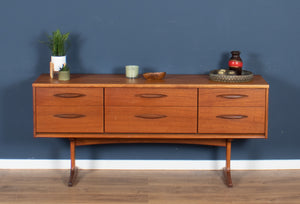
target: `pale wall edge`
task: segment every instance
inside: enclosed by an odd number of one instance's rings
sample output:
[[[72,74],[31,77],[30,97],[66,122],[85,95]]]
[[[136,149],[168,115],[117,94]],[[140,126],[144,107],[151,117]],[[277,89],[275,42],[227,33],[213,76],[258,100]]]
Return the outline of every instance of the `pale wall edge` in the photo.
[[[76,160],[76,166],[80,169],[107,169],[130,170],[218,170],[222,169],[225,165],[225,160]],[[70,160],[46,160],[24,159],[0,159],[0,169],[66,169],[70,168]],[[231,170],[261,170],[284,169],[300,169],[300,160],[231,160]]]

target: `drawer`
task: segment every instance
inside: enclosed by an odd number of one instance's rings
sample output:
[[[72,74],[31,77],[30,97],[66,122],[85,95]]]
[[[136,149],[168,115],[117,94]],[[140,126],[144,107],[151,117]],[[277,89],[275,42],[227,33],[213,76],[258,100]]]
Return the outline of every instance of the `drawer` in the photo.
[[[101,88],[36,88],[36,105],[102,105],[103,103],[103,89]]]
[[[265,89],[212,89],[208,89],[203,88],[199,89],[199,106],[255,106],[253,107],[258,106],[264,107],[265,105]]]
[[[180,107],[187,106],[185,107],[192,106],[197,106],[197,89],[179,89],[157,88],[105,88],[105,104],[109,106],[170,106],[182,106]]]
[[[103,106],[63,106],[65,107],[57,106],[37,106],[36,111],[36,122],[37,132],[66,132],[73,133],[71,132],[82,133],[96,133],[103,132]]]
[[[265,108],[261,107],[217,107],[199,107],[198,133],[264,133],[265,127]]]
[[[196,133],[197,129],[197,107],[126,107],[106,106],[105,111],[105,132],[110,133]]]

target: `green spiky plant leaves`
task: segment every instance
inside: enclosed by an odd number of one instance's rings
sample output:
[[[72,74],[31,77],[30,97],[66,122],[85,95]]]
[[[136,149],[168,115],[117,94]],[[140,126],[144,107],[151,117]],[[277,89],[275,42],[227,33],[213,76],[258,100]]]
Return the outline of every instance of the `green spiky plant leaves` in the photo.
[[[68,65],[67,64],[63,64],[65,65],[58,71],[69,71],[70,69]]]
[[[69,39],[69,33],[64,33],[66,34],[61,33],[59,29],[58,29],[54,32],[52,32],[52,35],[48,35],[48,42],[43,42],[46,43],[48,45],[52,53],[52,56],[65,56],[69,46],[69,42],[68,37]]]

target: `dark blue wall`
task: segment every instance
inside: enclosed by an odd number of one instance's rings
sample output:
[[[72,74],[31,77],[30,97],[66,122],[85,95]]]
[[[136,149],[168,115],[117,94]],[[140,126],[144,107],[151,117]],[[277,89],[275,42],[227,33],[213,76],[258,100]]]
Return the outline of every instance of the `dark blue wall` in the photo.
[[[48,159],[60,159],[69,157],[68,141],[63,139],[33,139],[32,110],[32,92],[31,83],[42,73],[48,72],[49,68],[50,53],[47,47],[38,41],[46,39],[46,34],[59,28],[64,32],[70,32],[72,45],[68,54],[68,62],[73,73],[122,73],[125,64],[139,64],[143,71],[164,71],[175,74],[204,74],[213,69],[226,67],[230,50],[241,50],[245,69],[261,75],[270,83],[269,139],[244,140],[234,142],[232,159],[300,159],[300,129],[299,120],[300,84],[299,80],[300,74],[300,0],[244,0],[211,0],[207,1],[193,0],[153,0],[149,1],[133,0],[53,0],[49,1],[31,0],[23,1],[3,0],[0,6],[0,65],[1,69],[0,92],[0,159],[25,159],[29,158]],[[223,159],[224,148],[187,145],[175,145],[154,144],[132,145],[103,145],[92,147],[80,147],[77,152],[78,158],[117,159]]]

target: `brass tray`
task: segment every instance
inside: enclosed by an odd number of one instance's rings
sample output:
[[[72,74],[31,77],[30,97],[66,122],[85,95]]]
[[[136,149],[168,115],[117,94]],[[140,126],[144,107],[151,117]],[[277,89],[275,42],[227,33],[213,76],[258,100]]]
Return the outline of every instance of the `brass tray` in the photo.
[[[218,74],[218,71],[220,70],[214,70],[209,73],[210,80],[220,82],[234,83],[245,82],[251,81],[253,78],[253,73],[249,71],[245,70],[242,70],[242,74],[240,75],[236,75],[222,74]]]

